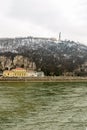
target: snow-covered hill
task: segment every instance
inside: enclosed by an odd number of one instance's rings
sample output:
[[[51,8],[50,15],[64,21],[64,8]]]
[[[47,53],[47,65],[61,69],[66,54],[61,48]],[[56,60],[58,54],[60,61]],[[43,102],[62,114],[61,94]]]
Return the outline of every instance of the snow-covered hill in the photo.
[[[37,69],[41,69],[42,70],[47,74],[49,75],[50,73],[55,75],[59,75],[59,74],[64,72],[66,71],[70,72],[75,70],[76,69],[87,60],[87,46],[83,45],[84,44],[77,43],[73,41],[62,41],[58,42],[56,39],[52,38],[44,38],[30,37],[26,37],[24,38],[20,38],[8,39],[10,38],[4,39],[0,39],[0,54],[3,55],[8,53],[8,52],[12,54],[19,55],[23,55],[29,58],[35,62],[37,67]]]
[[[71,56],[74,52],[79,54],[78,55],[79,57],[82,56],[80,57],[84,56],[82,54],[86,53],[87,49],[87,46],[77,43],[76,43],[73,41],[63,41],[59,42],[55,39],[51,38],[42,38],[30,37],[26,37],[24,38],[20,38],[8,39],[10,38],[4,39],[5,38],[1,39],[0,40],[0,52],[12,52],[19,53],[18,48],[24,48],[22,47],[29,49],[29,50],[33,50],[44,49],[49,51],[50,52],[51,50],[51,53],[56,53],[54,54],[60,53],[64,55],[66,57],[68,56],[66,55]],[[21,52],[23,51],[22,49]]]

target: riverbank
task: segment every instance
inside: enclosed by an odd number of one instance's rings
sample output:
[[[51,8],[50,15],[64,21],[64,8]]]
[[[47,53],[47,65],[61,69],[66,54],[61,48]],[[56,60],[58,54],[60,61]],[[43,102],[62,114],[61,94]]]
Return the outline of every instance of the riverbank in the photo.
[[[55,77],[49,76],[45,76],[47,77],[24,77],[20,78],[16,77],[11,77],[13,78],[9,77],[8,78],[6,77],[2,77],[0,78],[0,82],[87,82],[87,77],[79,77],[65,76],[53,76]]]

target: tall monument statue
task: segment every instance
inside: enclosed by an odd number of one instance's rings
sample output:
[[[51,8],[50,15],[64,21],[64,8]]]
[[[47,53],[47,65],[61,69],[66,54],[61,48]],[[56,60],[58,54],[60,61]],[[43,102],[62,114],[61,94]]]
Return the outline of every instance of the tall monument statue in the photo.
[[[61,41],[61,31],[59,34],[59,39],[57,40]]]

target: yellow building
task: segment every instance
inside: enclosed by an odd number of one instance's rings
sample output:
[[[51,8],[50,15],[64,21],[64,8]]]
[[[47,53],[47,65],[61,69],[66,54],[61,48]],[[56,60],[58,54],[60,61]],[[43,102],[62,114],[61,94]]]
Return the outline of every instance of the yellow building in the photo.
[[[27,73],[25,69],[21,68],[15,68],[17,69],[13,69],[12,72],[14,73],[14,77],[26,77]]]
[[[27,75],[27,73],[25,69],[21,68],[15,68],[17,69],[13,69],[9,71],[9,70],[4,71],[3,74],[4,77],[26,77]]]
[[[14,77],[14,73],[11,71],[7,70],[3,72],[3,76],[6,77]]]
[[[9,70],[5,70],[3,73],[3,77],[44,77],[44,73],[42,72],[36,72],[32,70],[26,71],[26,69],[21,68],[17,68],[15,69]]]

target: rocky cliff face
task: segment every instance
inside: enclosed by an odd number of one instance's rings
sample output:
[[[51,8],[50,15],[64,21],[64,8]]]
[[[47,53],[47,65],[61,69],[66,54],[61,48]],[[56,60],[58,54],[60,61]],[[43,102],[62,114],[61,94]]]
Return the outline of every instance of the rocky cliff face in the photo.
[[[31,61],[30,61],[28,57],[26,57],[19,55],[15,55],[17,56],[14,56],[13,60],[11,56],[7,57],[9,56],[0,56],[0,70],[2,70],[2,71],[6,69],[10,69],[9,70],[13,68],[20,67],[22,67],[28,70],[28,69],[31,70],[29,69],[34,70],[36,69],[36,65],[35,62]]]

